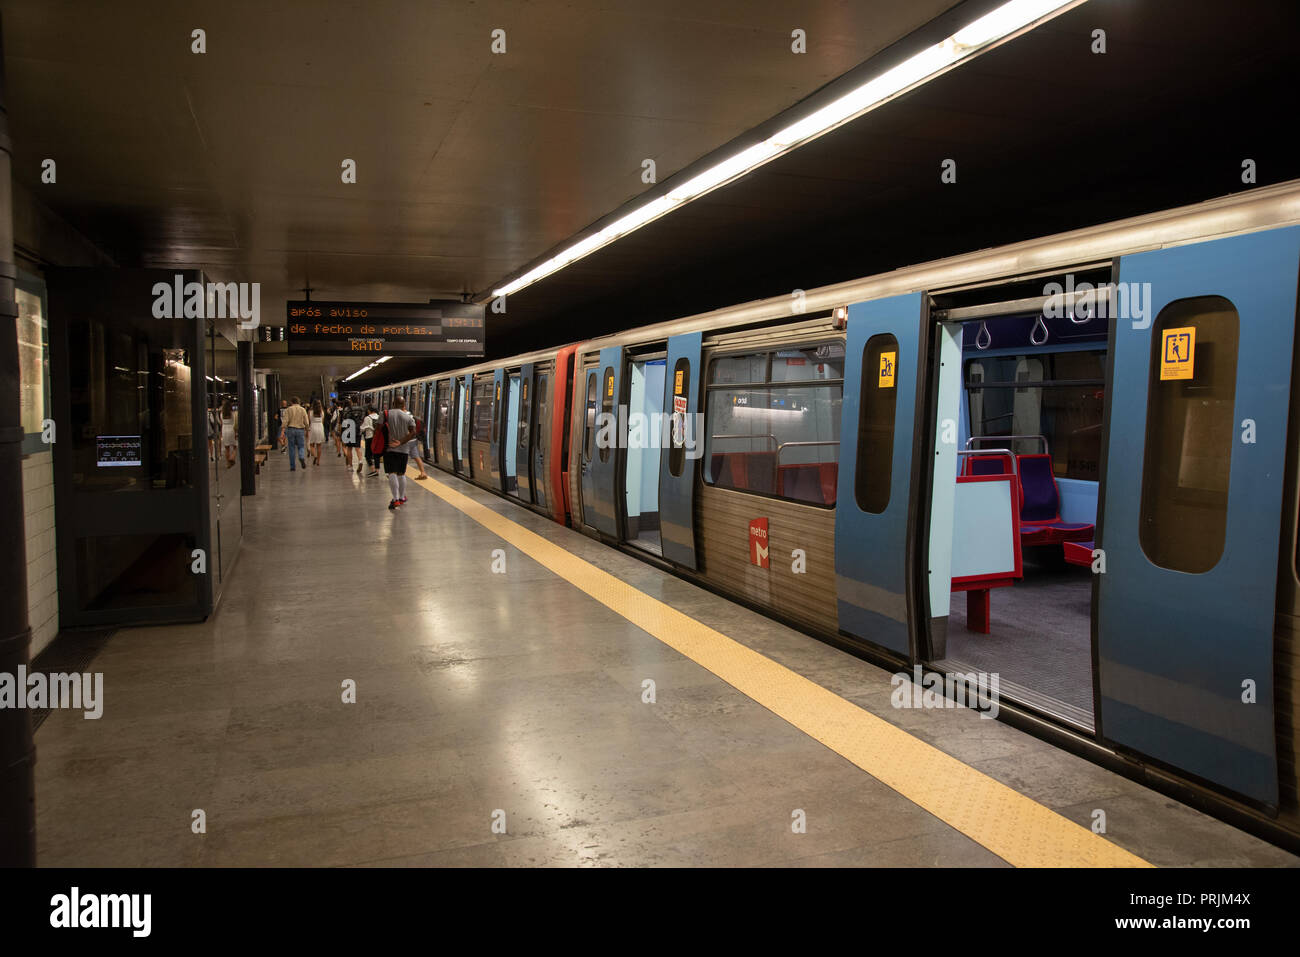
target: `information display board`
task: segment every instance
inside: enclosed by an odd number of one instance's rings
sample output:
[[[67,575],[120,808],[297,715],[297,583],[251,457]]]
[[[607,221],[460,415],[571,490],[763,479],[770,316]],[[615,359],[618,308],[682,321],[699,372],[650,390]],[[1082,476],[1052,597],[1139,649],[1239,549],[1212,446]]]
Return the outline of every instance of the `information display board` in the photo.
[[[142,437],[138,435],[98,435],[96,439],[96,455],[98,467],[137,467],[142,465]]]
[[[349,355],[376,357],[383,355],[457,357],[480,357],[484,355],[485,329],[485,306],[450,300],[423,304],[366,302],[292,301],[287,302],[286,327],[289,355]]]

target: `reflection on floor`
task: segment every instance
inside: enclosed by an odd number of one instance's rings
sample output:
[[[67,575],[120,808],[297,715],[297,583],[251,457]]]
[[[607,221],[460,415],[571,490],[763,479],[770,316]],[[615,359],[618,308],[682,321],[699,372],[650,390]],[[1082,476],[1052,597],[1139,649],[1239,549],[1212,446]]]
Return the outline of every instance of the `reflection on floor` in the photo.
[[[1003,683],[1012,682],[1092,715],[1091,642],[1091,570],[1050,562],[1038,564],[1025,555],[1025,579],[1012,586],[991,591],[991,634],[985,635],[967,630],[965,595],[954,593],[949,621],[947,658],[998,675]]]

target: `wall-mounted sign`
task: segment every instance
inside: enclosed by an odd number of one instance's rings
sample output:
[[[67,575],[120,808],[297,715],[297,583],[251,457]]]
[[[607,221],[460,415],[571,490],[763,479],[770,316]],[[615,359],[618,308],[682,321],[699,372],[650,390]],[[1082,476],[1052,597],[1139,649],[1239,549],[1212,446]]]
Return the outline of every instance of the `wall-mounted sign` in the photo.
[[[769,567],[768,517],[749,520],[750,560],[752,564],[765,569]]]
[[[1194,378],[1195,327],[1168,328],[1163,332],[1160,380],[1189,380]]]
[[[893,388],[895,384],[896,372],[896,351],[881,352],[878,388]]]
[[[97,435],[96,440],[96,458],[98,467],[137,467],[142,465],[142,437],[138,435]]]
[[[426,304],[359,302],[291,301],[286,304],[286,325],[289,355],[353,355],[372,358],[382,355],[416,356],[479,357],[484,355],[485,331],[485,311],[483,306],[452,301],[432,301]]]

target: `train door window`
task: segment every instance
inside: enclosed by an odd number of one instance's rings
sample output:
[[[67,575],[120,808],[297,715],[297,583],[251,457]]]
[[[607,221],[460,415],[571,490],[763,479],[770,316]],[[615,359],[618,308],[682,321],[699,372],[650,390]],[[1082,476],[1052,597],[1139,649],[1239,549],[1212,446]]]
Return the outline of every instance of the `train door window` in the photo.
[[[505,445],[503,455],[502,471],[506,493],[518,496],[517,462],[520,421],[518,400],[521,390],[521,376],[517,373],[510,373],[507,378],[506,394],[504,400],[507,411]]]
[[[547,390],[549,378],[547,373],[538,373],[535,394],[536,411],[531,453],[532,459],[532,488],[536,504],[545,507],[547,503],[547,478],[545,468],[545,460],[550,437],[550,425],[548,417],[548,401]]]
[[[687,410],[690,382],[690,360],[684,357],[678,359],[674,366],[672,384],[672,408],[668,410],[670,414],[669,470],[672,476],[677,477],[682,475],[686,460],[686,447]]]
[[[473,386],[472,418],[470,426],[470,438],[472,442],[489,442],[492,434],[493,418],[493,390],[494,384],[492,378],[482,378],[474,381]]]
[[[598,374],[594,369],[587,373],[587,391],[585,425],[585,443],[584,460],[590,462],[594,453],[595,427],[598,403]]]
[[[604,382],[601,393],[602,422],[607,423],[611,421],[609,417],[613,414],[614,404],[614,393],[615,377],[613,367],[606,367],[604,374]],[[613,440],[612,435],[608,441],[598,441],[599,460],[603,463],[608,461],[610,452],[610,445]]]
[[[435,433],[445,433],[449,432],[450,416],[449,382],[445,380],[437,384],[436,393],[436,408]]]
[[[889,504],[892,482],[892,462],[897,394],[896,379],[899,356],[898,342],[892,334],[873,335],[865,344],[856,469],[855,495],[858,506],[864,511],[875,514],[883,513]]]
[[[444,380],[436,383],[434,390],[434,404],[432,416],[433,425],[432,432],[434,437],[433,444],[435,461],[445,466],[444,458],[450,451],[448,442],[438,437],[448,435],[450,423],[449,381]]]
[[[1145,555],[1159,567],[1194,574],[1211,570],[1222,556],[1226,535],[1230,467],[1234,435],[1234,408],[1237,368],[1239,315],[1231,302],[1215,295],[1174,301],[1161,310],[1153,327],[1139,537]]]
[[[468,461],[468,422],[471,397],[470,390],[466,389],[462,381],[458,379],[457,384],[459,399],[457,413],[456,439],[457,445],[456,463],[457,470],[464,470]]]
[[[494,384],[493,390],[491,429],[491,434],[494,438],[500,436],[500,410],[502,403],[501,387]]]
[[[822,506],[835,505],[839,455],[844,356],[844,342],[834,341],[803,348],[790,348],[755,354],[720,356],[710,362],[706,392],[706,436],[704,479],[707,484]]]

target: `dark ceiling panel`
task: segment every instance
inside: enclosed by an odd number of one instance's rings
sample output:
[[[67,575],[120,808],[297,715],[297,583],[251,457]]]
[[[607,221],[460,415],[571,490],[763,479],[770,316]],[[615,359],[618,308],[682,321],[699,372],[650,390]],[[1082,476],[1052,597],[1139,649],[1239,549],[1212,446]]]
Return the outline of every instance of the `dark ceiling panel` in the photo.
[[[953,5],[956,0],[806,3],[795,0],[630,3],[428,2],[321,3],[316,0],[214,0],[180,5],[132,0],[102,3],[5,0],[2,9],[15,176],[124,263],[201,266],[218,277],[260,281],[266,304],[294,296],[305,283],[339,298],[393,297],[412,301],[481,289],[643,191],[641,160],[654,158],[661,179],[806,96]],[[60,178],[54,187],[39,184],[39,163],[55,156]],[[790,31],[808,30],[810,54],[790,53]],[[339,180],[344,157],[357,162],[356,185]],[[493,55],[490,32],[506,29],[507,53]],[[205,29],[207,53],[192,54],[190,32]]]
[[[854,68],[868,71],[989,8],[995,0],[942,0],[606,3],[254,2],[224,0],[178,5],[129,0],[113,3],[2,0],[15,177],[126,263],[202,266],[218,277],[260,281],[268,319],[309,281],[317,298],[415,300],[485,290],[652,189],[640,180],[642,158],[655,158],[661,182],[804,99]],[[1292,148],[1300,3],[1258,0],[1243,6],[1205,0],[1091,0],[1072,11],[709,195],[512,297],[505,316],[489,315],[488,353],[501,355],[1232,192],[1245,155],[1259,160],[1261,184],[1300,176],[1300,154]],[[435,360],[394,360],[377,370],[386,378],[436,369]],[[48,155],[60,162],[57,187],[39,185],[39,162]],[[189,32],[197,25],[208,30],[208,54],[189,53]],[[808,29],[810,54],[788,52],[794,27]],[[488,33],[507,29],[508,54],[491,56]],[[939,183],[939,162],[958,159],[958,184]],[[356,186],[338,181],[344,156],[359,161]],[[1108,53],[1091,54],[1091,31],[1107,29]]]

